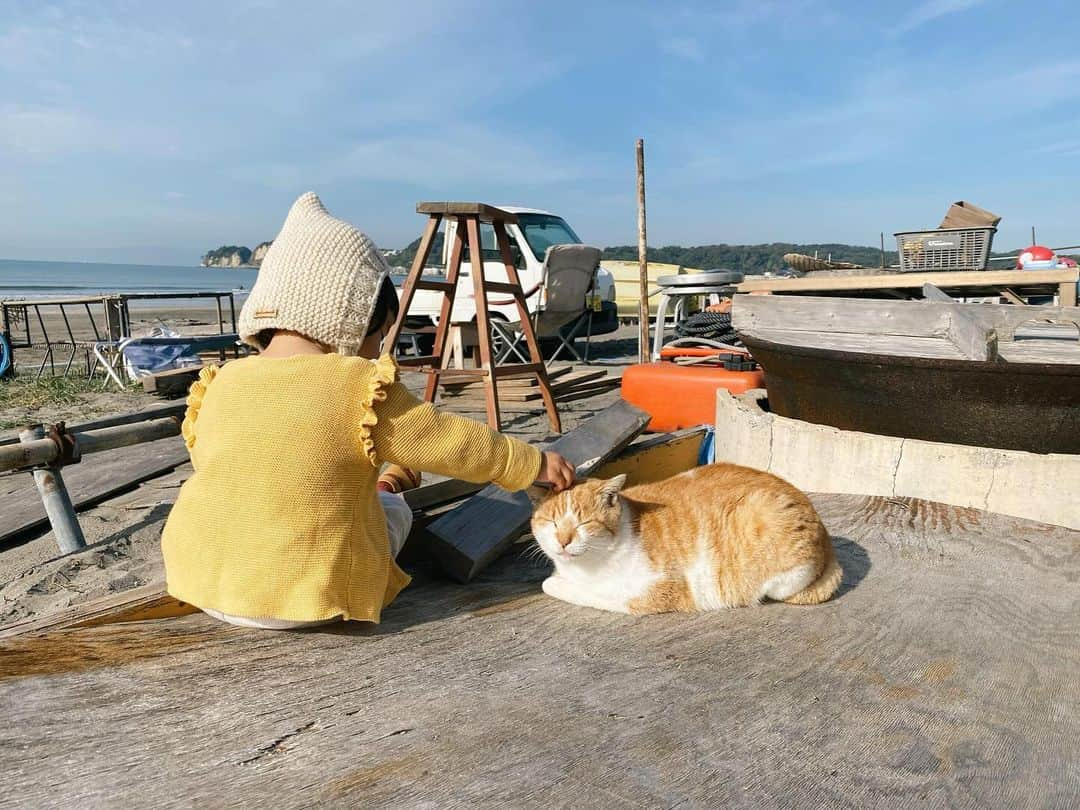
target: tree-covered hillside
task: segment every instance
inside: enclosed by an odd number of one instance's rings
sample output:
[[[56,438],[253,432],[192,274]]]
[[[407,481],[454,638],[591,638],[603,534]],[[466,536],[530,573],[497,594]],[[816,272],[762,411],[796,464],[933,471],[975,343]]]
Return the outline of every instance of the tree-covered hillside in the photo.
[[[688,247],[672,246],[649,248],[648,257],[651,261],[675,264],[702,270],[721,268],[733,270],[748,274],[759,274],[782,269],[785,265],[782,258],[785,253],[801,253],[839,261],[853,262],[872,267],[880,266],[880,252],[878,248],[840,244],[810,244],[773,243],[757,245],[715,245]],[[603,249],[603,260],[637,260],[637,246],[616,246]],[[393,265],[407,267],[411,265],[419,244],[418,239],[405,248],[395,253],[390,260]],[[896,251],[887,251],[885,255],[886,265],[896,263],[898,259]],[[431,256],[439,256],[439,250],[434,249]]]

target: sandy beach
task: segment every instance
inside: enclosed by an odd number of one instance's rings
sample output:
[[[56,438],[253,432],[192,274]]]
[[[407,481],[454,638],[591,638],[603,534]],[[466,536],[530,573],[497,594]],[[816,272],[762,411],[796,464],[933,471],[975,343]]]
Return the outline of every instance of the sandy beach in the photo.
[[[115,413],[136,411],[161,403],[156,398],[146,395],[139,388],[121,391],[98,370],[91,384],[83,385],[65,401],[46,402],[30,407],[19,404],[7,404],[0,398],[0,427],[0,438],[17,434],[18,426],[35,422],[80,421]],[[226,307],[224,321],[218,326],[216,309],[212,303],[178,303],[171,305],[131,306],[132,331],[136,335],[148,335],[153,328],[163,326],[184,334],[211,334],[234,330]],[[69,307],[67,323],[57,307],[43,307],[41,311],[44,330],[52,340],[68,340],[68,326],[78,344],[76,355],[68,375],[74,380],[87,380],[88,355],[95,337],[94,327],[84,308]],[[31,314],[30,335],[31,348],[15,348],[16,366],[22,380],[35,374],[45,354],[42,326]],[[52,365],[46,364],[43,376],[62,373],[71,349],[70,345],[55,348]],[[104,334],[104,319],[99,305],[91,310],[97,322],[98,335]],[[25,341],[24,324],[12,324],[12,337],[16,342]]]

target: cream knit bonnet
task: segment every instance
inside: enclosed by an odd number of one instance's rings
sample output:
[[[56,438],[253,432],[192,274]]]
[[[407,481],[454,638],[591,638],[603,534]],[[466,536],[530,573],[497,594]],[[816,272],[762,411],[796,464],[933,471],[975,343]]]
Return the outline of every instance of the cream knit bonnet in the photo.
[[[357,355],[364,340],[377,295],[384,277],[390,272],[386,261],[370,239],[353,225],[331,216],[315,192],[307,192],[297,199],[262,262],[256,281],[240,313],[239,334],[244,342],[257,348],[256,335],[266,329],[291,330],[331,347],[342,355]]]

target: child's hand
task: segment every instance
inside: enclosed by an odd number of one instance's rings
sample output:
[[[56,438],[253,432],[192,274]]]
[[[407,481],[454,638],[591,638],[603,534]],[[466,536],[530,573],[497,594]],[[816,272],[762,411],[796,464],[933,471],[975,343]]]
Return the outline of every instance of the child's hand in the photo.
[[[543,454],[543,461],[537,483],[550,485],[554,492],[560,492],[571,487],[575,479],[575,468],[566,459],[556,452],[546,451]]]

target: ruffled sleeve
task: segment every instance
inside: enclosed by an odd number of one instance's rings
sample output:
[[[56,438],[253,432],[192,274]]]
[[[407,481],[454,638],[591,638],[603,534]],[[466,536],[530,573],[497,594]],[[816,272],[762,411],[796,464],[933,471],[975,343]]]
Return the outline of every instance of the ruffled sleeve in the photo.
[[[202,369],[197,380],[191,385],[186,402],[187,408],[182,425],[182,433],[186,446],[190,450],[194,447],[196,439],[195,425],[207,388],[214,379],[218,371],[218,367],[211,365]]]
[[[388,388],[398,380],[398,366],[390,354],[385,354],[373,363],[373,368],[363,400],[360,430],[360,439],[363,450],[373,466],[378,466],[379,462],[375,450],[375,444],[371,431],[378,423],[378,417],[375,411],[375,405],[386,400]]]

